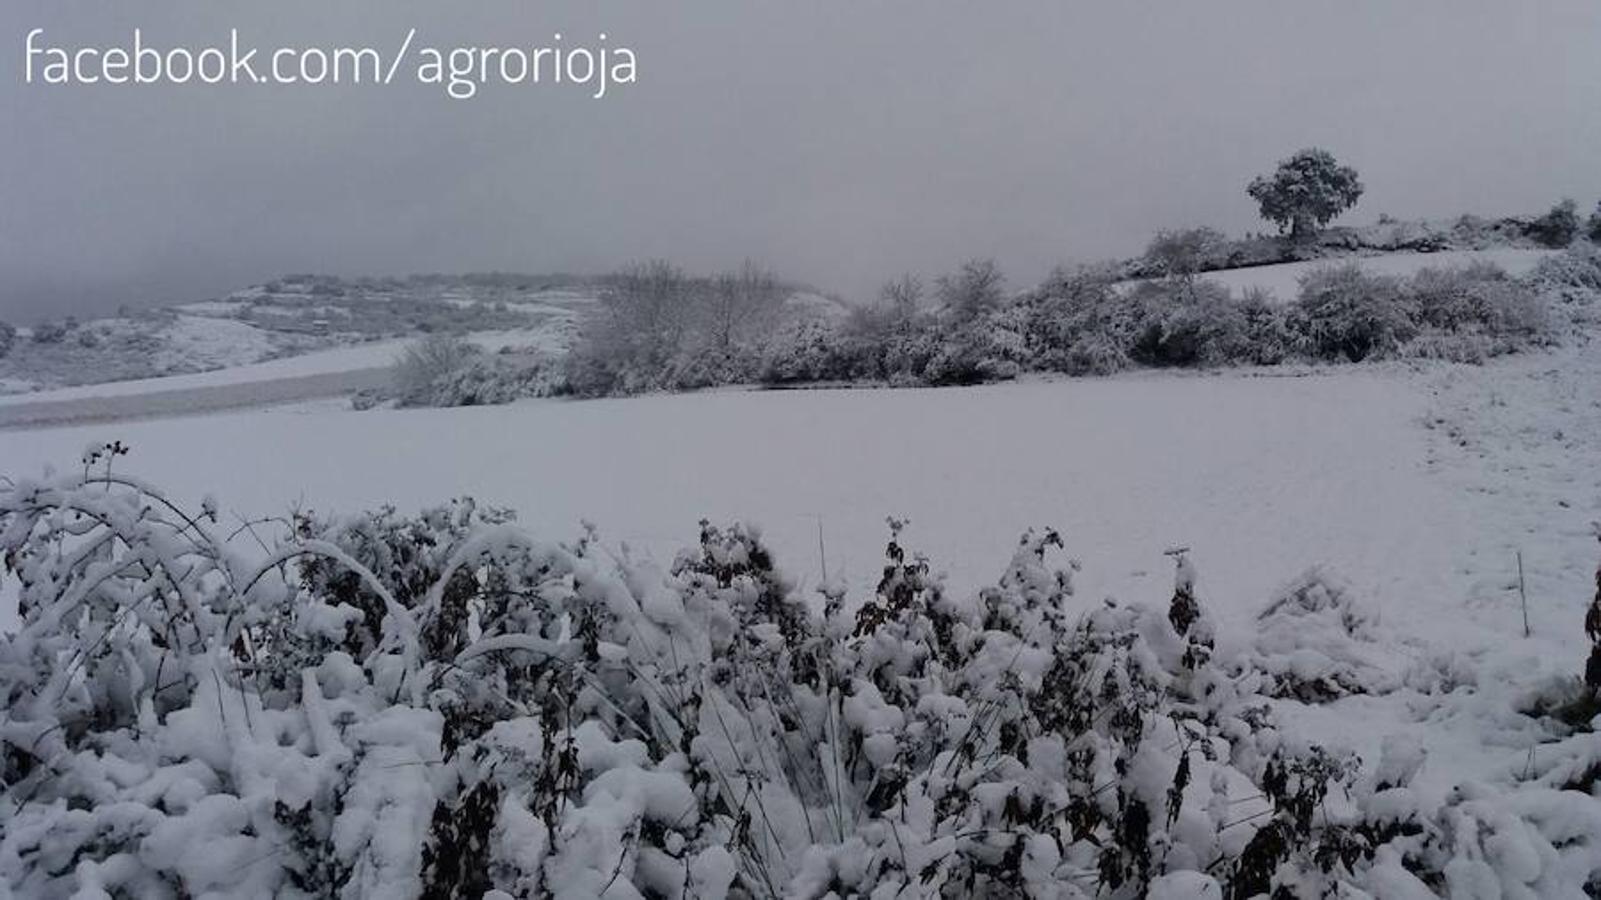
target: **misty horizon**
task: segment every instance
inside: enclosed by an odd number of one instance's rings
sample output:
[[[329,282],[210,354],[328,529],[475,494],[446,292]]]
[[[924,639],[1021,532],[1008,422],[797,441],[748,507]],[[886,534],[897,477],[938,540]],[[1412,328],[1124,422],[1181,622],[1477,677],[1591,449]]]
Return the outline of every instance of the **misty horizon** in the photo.
[[[786,278],[858,300],[904,270],[932,277],[974,257],[995,257],[1015,288],[1034,284],[1054,266],[1136,255],[1156,230],[1204,224],[1232,234],[1268,232],[1244,186],[1300,147],[1322,146],[1361,173],[1367,193],[1338,223],[1535,214],[1570,196],[1587,212],[1601,193],[1601,121],[1584,113],[1601,105],[1601,9],[1577,1],[1534,14],[1490,3],[1280,7],[1265,3],[1125,9],[1040,4],[985,10],[892,3],[845,10],[712,4],[696,7],[482,4],[467,12],[400,3],[364,17],[299,1],[267,13],[186,5],[88,14],[26,1],[0,13],[12,41],[37,26],[58,42],[113,43],[137,26],[156,42],[207,41],[235,26],[269,42],[386,42],[413,26],[444,41],[540,44],[559,31],[578,41],[603,32],[638,49],[639,81],[599,99],[501,84],[460,102],[416,86],[241,89],[24,85],[14,70],[0,84],[0,110],[12,124],[0,154],[0,317],[22,322],[208,299],[292,273],[387,277],[426,272],[605,272],[633,260],[659,257],[702,273],[757,259]]]

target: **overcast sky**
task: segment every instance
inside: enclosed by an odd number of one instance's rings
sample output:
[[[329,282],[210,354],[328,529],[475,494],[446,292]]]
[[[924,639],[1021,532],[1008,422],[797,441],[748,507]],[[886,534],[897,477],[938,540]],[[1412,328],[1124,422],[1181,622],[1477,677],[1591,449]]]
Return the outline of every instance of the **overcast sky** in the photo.
[[[0,318],[19,319],[206,298],[289,272],[388,273],[482,270],[599,270],[637,257],[666,256],[693,270],[764,259],[784,274],[856,297],[903,269],[935,275],[968,256],[996,256],[1018,286],[1037,280],[1054,263],[1134,253],[1158,227],[1206,223],[1233,232],[1261,228],[1243,186],[1299,146],[1321,145],[1360,170],[1368,191],[1349,219],[1533,212],[1571,195],[1588,211],[1601,195],[1601,3],[1480,0],[1065,2],[922,0],[643,0],[634,3],[554,0],[154,0],[115,4],[4,0],[0,27]],[[599,100],[546,86],[491,86],[470,101],[451,101],[433,87],[53,87],[23,84],[23,36],[43,26],[46,44],[127,44],[136,25],[152,44],[223,42],[233,26],[252,44],[394,45],[415,25],[419,44],[539,45],[594,43],[599,32],[637,52],[639,82]]]

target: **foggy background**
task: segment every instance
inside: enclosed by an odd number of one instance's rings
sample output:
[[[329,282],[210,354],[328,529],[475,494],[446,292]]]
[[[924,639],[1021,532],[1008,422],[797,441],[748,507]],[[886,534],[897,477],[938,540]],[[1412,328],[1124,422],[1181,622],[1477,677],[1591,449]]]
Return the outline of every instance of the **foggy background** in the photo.
[[[1500,0],[1094,3],[847,2],[475,0],[470,2],[165,0],[98,5],[6,0],[0,22],[0,317],[20,321],[206,298],[286,273],[381,274],[468,270],[593,271],[656,255],[700,271],[755,257],[789,277],[859,298],[902,269],[934,275],[971,256],[996,256],[1016,287],[1035,282],[1052,264],[1136,253],[1154,229],[1206,223],[1229,232],[1265,229],[1243,187],[1299,147],[1319,144],[1359,170],[1368,192],[1345,220],[1536,213],[1571,195],[1587,214],[1601,192],[1601,5],[1589,0],[1514,5]],[[136,25],[152,45],[225,43],[231,26],[251,45],[375,45],[388,54],[412,25],[422,45],[525,46],[593,44],[599,31],[637,52],[639,81],[595,102],[583,88],[491,84],[465,102],[408,82],[386,86],[24,86],[22,48],[27,30],[43,26],[46,45],[128,45]]]

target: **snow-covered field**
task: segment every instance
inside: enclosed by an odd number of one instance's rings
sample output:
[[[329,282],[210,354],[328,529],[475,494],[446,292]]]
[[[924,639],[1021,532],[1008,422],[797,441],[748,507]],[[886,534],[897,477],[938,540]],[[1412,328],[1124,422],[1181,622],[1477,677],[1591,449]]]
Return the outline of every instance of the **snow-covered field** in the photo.
[[[182,397],[195,398],[190,411],[272,405],[303,398],[348,394],[383,383],[385,371],[415,339],[395,339],[348,346],[259,363],[232,366],[192,374],[91,384],[13,395],[0,395],[0,428],[15,427],[19,423],[38,422],[103,421],[185,413]],[[491,353],[505,347],[534,347],[550,352],[563,352],[574,331],[567,322],[556,322],[546,327],[474,334],[467,338]]]
[[[1307,273],[1317,268],[1353,261],[1371,274],[1395,276],[1409,276],[1424,268],[1445,268],[1462,266],[1472,262],[1485,262],[1500,266],[1513,276],[1529,273],[1542,259],[1559,251],[1535,249],[1500,248],[1489,250],[1465,251],[1444,251],[1433,253],[1398,253],[1346,259],[1326,259],[1238,269],[1206,273],[1204,277],[1217,282],[1236,292],[1252,288],[1263,288],[1282,301],[1288,301],[1296,297],[1300,279]]]
[[[351,510],[393,502],[405,509],[463,494],[514,507],[536,532],[555,539],[574,536],[581,520],[595,521],[605,539],[663,557],[693,541],[698,518],[760,522],[792,574],[819,579],[819,524],[831,574],[843,573],[860,589],[876,578],[887,514],[911,518],[910,540],[966,591],[993,578],[1009,556],[1011,539],[1030,526],[1056,526],[1083,563],[1082,595],[1159,602],[1169,587],[1164,548],[1191,546],[1208,602],[1225,617],[1243,621],[1283,582],[1316,563],[1343,573],[1404,632],[1436,640],[1443,623],[1483,644],[1516,631],[1514,548],[1522,548],[1541,619],[1565,630],[1585,597],[1585,524],[1601,504],[1601,468],[1590,466],[1601,430],[1594,352],[1574,351],[1471,368],[1346,367],[1296,376],[1262,372],[1032,382],[965,389],[708,393],[598,401],[529,400],[509,407],[351,412],[329,403],[194,418],[0,433],[0,455],[10,473],[71,464],[90,440],[120,439],[134,447],[123,468],[173,488],[191,502],[210,491],[247,517],[281,513],[300,502]]]
[[[397,339],[355,345],[262,362],[238,365],[190,374],[82,385],[24,394],[0,395],[0,406],[99,398],[128,398],[151,393],[253,383],[290,378],[348,372],[390,365],[410,341]]]

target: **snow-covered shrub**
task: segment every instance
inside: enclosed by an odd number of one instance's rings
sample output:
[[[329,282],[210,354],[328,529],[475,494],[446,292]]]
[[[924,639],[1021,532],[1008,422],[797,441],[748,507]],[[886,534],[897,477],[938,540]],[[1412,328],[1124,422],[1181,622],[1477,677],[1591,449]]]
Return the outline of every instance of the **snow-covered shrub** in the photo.
[[[476,345],[456,337],[437,335],[425,339],[408,348],[396,363],[389,388],[364,391],[352,398],[352,406],[359,410],[372,408],[389,400],[402,407],[452,407],[502,404],[529,397],[548,396],[567,391],[563,368],[541,353],[506,351],[496,354],[485,354]]]
[[[1137,285],[1127,300],[1139,311],[1140,327],[1128,355],[1137,362],[1149,366],[1211,367],[1250,359],[1249,324],[1244,308],[1220,284],[1203,280],[1193,280],[1188,282],[1145,282]]]
[[[831,328],[822,322],[807,321],[793,324],[781,330],[764,346],[760,363],[759,378],[763,383],[781,385],[831,381],[840,378],[842,369],[840,362],[842,346],[847,342]]]
[[[839,325],[815,321],[800,321],[782,329],[763,346],[759,374],[761,382],[774,385],[837,382],[887,382],[891,384],[910,385],[926,383],[924,376],[931,360],[945,350],[944,334],[932,316],[918,315],[896,321],[879,309],[857,309]]]
[[[1286,585],[1257,618],[1257,628],[1250,668],[1264,676],[1263,692],[1273,697],[1290,697],[1307,702],[1322,702],[1352,694],[1377,694],[1395,690],[1401,680],[1388,661],[1393,655],[1382,652],[1377,615],[1359,604],[1349,586],[1322,569],[1313,568]]]
[[[1305,339],[1296,328],[1296,310],[1276,303],[1259,290],[1234,296],[1214,282],[1193,278],[1141,282],[1123,290],[1108,272],[1092,270],[1055,274],[1040,291],[1021,300],[1023,334],[1033,367],[1075,374],[1107,374],[1133,365],[1199,367],[1239,364],[1276,364],[1303,354]]]
[[[409,345],[400,355],[394,364],[391,381],[394,395],[401,406],[423,406],[438,405],[433,402],[440,383],[480,355],[481,349],[462,338],[451,335],[438,334],[426,337]]]
[[[1415,318],[1410,299],[1401,280],[1394,277],[1370,274],[1354,263],[1318,267],[1301,278],[1297,305],[1304,316],[1310,350],[1321,358],[1357,361],[1394,351],[1416,334]]]
[[[426,406],[467,406],[502,404],[529,397],[547,396],[559,391],[562,385],[557,367],[541,355],[480,355],[435,380]]]
[[[669,390],[694,390],[721,385],[750,383],[756,380],[761,369],[761,362],[756,349],[737,345],[707,347],[693,352],[681,353],[669,361],[661,374],[662,386]]]
[[[16,335],[16,330],[13,326],[6,322],[0,320],[0,359],[8,355],[15,343]]]
[[[1579,233],[1581,224],[1577,211],[1577,204],[1571,199],[1564,199],[1543,215],[1532,221],[1527,229],[1529,236],[1548,247],[1557,248],[1567,247]]]
[[[1002,311],[996,311],[948,330],[943,334],[937,351],[924,363],[920,375],[923,383],[939,386],[983,383],[1014,378],[1027,367],[1028,360],[1021,322],[1013,307]]]
[[[0,558],[20,597],[21,629],[0,640],[0,887],[13,896],[324,896],[935,897],[1390,896],[1401,890],[1573,897],[1601,878],[1601,814],[1593,796],[1597,745],[1570,739],[1515,778],[1460,787],[1443,806],[1426,807],[1409,786],[1425,759],[1415,745],[1389,739],[1374,769],[1280,731],[1250,655],[1221,649],[1192,565],[1180,550],[1168,608],[1078,601],[1056,532],[1026,533],[999,580],[973,597],[953,597],[895,520],[874,594],[855,602],[831,582],[815,605],[783,574],[755,528],[702,523],[698,542],[666,568],[600,551],[593,531],[566,545],[533,540],[503,512],[462,500],[409,518],[391,511],[224,528],[210,499],[193,515],[151,486],[113,470],[125,446],[92,446],[77,475],[0,481]],[[1269,612],[1305,631],[1361,635],[1365,619],[1322,580],[1305,579]]]
[[[1072,374],[1108,374],[1132,365],[1128,353],[1139,331],[1138,307],[1125,301],[1117,289],[1115,273],[1097,269],[1055,272],[1039,290],[1021,301],[1025,316],[1025,337],[1030,353],[1038,368]]]
[[[1476,331],[1495,336],[1529,337],[1537,333],[1544,325],[1541,306],[1534,292],[1492,263],[1478,262],[1455,268],[1423,268],[1413,276],[1408,286],[1416,304],[1416,313],[1422,326],[1449,332]]]
[[[1498,266],[1482,262],[1454,268],[1423,268],[1406,284],[1419,332],[1405,348],[1406,355],[1478,363],[1489,357],[1519,350],[1540,339],[1548,330],[1546,307],[1536,290],[1521,280],[1511,278]]]
[[[1244,357],[1239,361],[1257,365],[1276,365],[1306,356],[1309,330],[1305,317],[1299,307],[1278,302],[1267,289],[1255,287],[1244,290],[1238,300],[1239,315],[1244,319]]]
[[[1173,230],[1159,231],[1148,244],[1144,256],[1144,262],[1159,272],[1171,279],[1188,280],[1202,272],[1226,267],[1229,240],[1221,233],[1206,226]]]
[[[1526,278],[1539,291],[1553,294],[1559,301],[1569,304],[1594,304],[1601,295],[1601,248],[1579,244],[1563,252],[1543,258]]]
[[[76,326],[76,321],[69,317],[68,319],[43,322],[32,329],[32,341],[37,344],[58,344],[64,341],[67,336]]]

